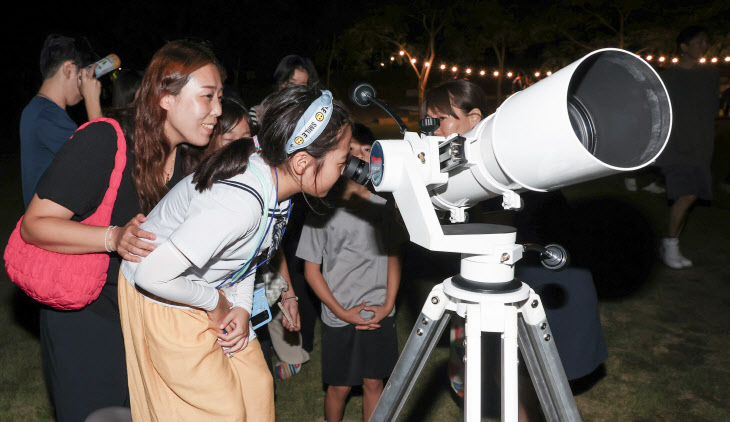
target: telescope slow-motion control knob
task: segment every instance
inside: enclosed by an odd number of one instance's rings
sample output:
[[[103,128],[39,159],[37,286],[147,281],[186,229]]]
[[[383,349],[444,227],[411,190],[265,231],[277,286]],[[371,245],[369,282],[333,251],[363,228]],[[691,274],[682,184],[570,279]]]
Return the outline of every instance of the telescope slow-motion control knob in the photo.
[[[540,261],[542,266],[548,269],[555,271],[559,270],[566,266],[569,260],[568,254],[565,248],[557,244],[550,244],[545,246],[545,247],[538,245],[527,243],[523,245],[523,249],[525,252],[530,251],[537,251],[540,255]]]
[[[376,98],[376,93],[374,88],[372,85],[365,83],[357,84],[350,89],[350,98],[352,102],[361,107],[366,107],[371,104],[373,99]]]

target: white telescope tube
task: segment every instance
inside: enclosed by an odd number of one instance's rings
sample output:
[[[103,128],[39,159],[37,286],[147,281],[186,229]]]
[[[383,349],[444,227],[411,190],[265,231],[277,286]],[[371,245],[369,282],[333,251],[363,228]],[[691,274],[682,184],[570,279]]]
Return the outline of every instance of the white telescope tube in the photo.
[[[510,96],[494,114],[483,120],[471,131],[463,135],[467,140],[465,145],[466,165],[449,172],[449,181],[431,192],[432,202],[441,209],[470,207],[483,200],[511,191],[528,190],[547,191],[620,172],[639,169],[655,161],[664,148],[670,133],[672,118],[670,101],[665,87],[653,68],[634,54],[618,49],[603,49],[593,52],[525,90]]]

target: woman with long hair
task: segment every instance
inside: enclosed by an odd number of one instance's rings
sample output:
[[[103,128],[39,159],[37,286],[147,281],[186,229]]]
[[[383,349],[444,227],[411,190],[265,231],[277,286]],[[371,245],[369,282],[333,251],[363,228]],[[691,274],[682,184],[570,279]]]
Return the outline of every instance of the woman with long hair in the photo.
[[[107,113],[113,118],[94,121],[78,131],[63,146],[42,179],[23,219],[20,233],[25,241],[48,250],[66,254],[111,253],[106,282],[98,299],[79,311],[64,311],[48,308],[41,309],[41,347],[46,378],[58,421],[83,421],[93,410],[114,406],[129,406],[129,396],[117,295],[118,272],[122,259],[137,262],[154,250],[155,234],[138,228],[147,214],[174,184],[184,177],[181,151],[188,144],[198,147],[207,145],[221,111],[220,96],[222,92],[221,67],[211,50],[205,44],[186,41],[173,41],[162,47],[153,57],[142,79],[136,98],[128,107]],[[117,133],[115,122],[119,124],[127,142],[127,159],[108,228],[79,223],[96,211],[108,186],[117,148]]]

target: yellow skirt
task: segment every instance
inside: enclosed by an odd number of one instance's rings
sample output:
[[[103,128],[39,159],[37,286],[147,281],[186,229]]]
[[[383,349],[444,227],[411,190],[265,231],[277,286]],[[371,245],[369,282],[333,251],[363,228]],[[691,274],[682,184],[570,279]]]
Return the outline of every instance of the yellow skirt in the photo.
[[[217,343],[217,330],[204,311],[168,307],[151,301],[134,289],[120,272],[118,285],[120,314],[124,341],[133,421],[275,421],[273,380],[264,359],[259,342],[255,339],[243,350],[229,358]]]

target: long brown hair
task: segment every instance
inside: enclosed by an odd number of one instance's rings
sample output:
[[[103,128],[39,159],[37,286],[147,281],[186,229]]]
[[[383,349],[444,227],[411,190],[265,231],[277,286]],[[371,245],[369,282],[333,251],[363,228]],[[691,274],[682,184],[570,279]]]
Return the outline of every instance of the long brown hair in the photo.
[[[168,43],[155,53],[142,79],[136,98],[130,106],[133,117],[133,147],[135,158],[132,176],[139,199],[140,209],[147,214],[167,192],[164,170],[165,159],[172,150],[163,128],[168,114],[159,104],[164,95],[178,95],[189,80],[191,73],[209,64],[215,65],[221,73],[221,79],[225,76],[222,67],[207,44],[201,42],[185,40],[179,40]]]

